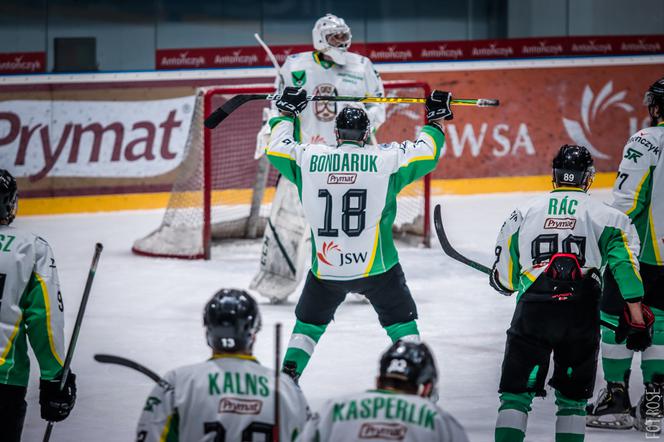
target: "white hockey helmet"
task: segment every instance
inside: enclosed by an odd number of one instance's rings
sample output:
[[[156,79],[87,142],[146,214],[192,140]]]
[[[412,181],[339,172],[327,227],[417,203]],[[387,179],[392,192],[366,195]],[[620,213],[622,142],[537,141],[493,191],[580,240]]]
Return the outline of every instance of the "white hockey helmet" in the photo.
[[[313,44],[315,49],[330,57],[336,64],[343,65],[346,63],[346,50],[350,47],[352,37],[350,29],[343,19],[329,13],[317,20],[312,31]]]

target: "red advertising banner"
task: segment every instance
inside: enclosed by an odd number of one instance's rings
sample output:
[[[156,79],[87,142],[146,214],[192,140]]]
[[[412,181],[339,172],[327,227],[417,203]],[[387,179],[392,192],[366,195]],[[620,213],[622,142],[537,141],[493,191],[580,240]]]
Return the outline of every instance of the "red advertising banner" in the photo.
[[[23,53],[0,53],[0,74],[20,74],[46,72],[46,52],[25,52]]]
[[[614,56],[664,53],[664,34],[654,36],[618,36],[533,38],[498,40],[448,41],[402,43],[357,43],[352,45],[352,51],[366,56],[376,63],[505,59],[587,56]],[[270,62],[264,51],[258,46],[196,49],[161,49],[156,51],[156,69],[179,69],[270,66]],[[288,55],[312,49],[311,45],[298,45],[296,46],[275,46],[271,47],[281,64]]]
[[[643,102],[644,93],[650,84],[663,76],[664,64],[649,65],[481,70],[450,72],[387,73],[382,77],[386,80],[415,79],[428,82],[432,89],[452,90],[454,96],[461,98],[499,98],[501,105],[497,108],[454,107],[454,120],[446,123],[446,143],[443,153],[444,158],[435,174],[434,178],[467,178],[540,175],[551,174],[551,159],[560,146],[567,143],[584,145],[592,152],[598,172],[614,172],[620,162],[623,148],[630,135],[649,125],[648,111]]]

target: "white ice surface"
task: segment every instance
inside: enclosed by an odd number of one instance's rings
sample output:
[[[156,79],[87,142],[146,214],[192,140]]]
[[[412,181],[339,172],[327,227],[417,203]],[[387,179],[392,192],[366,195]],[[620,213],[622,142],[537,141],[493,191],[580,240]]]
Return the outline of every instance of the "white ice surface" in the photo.
[[[161,220],[162,211],[31,217],[17,219],[14,225],[38,233],[50,242],[57,258],[66,308],[66,337],[70,336],[95,242],[100,241],[105,245],[72,366],[78,377],[78,400],[70,418],[55,426],[51,441],[133,441],[136,421],[152,384],[144,375],[122,367],[97,364],[92,358],[95,353],[113,353],[141,362],[159,373],[209,357],[200,315],[207,299],[220,287],[247,287],[258,265],[260,246],[259,241],[230,242],[214,249],[215,259],[210,262],[157,259],[134,256],[130,251],[133,240],[152,231]],[[485,276],[446,257],[436,242],[431,250],[399,245],[401,262],[420,313],[419,325],[422,335],[435,351],[440,371],[440,403],[464,424],[472,441],[491,441],[498,405],[497,391],[505,337],[514,306],[514,299],[501,296],[489,287]],[[367,304],[344,303],[322,339],[300,383],[314,410],[328,397],[371,388],[377,371],[377,357],[390,344],[372,309]],[[513,207],[528,194],[441,197],[448,236],[457,248],[484,263],[491,264],[495,235]],[[273,326],[278,320],[284,324],[283,353],[294,321],[295,296],[285,305],[274,306],[261,299],[264,325],[254,351],[266,366],[273,366]],[[555,404],[551,393],[546,399],[535,399],[528,427],[527,441],[553,441]],[[37,367],[33,360],[24,441],[40,441],[46,424],[39,419]],[[612,441],[643,440],[646,435],[631,430],[624,432],[588,430],[586,441]],[[635,361],[632,399],[636,401],[642,392],[641,378]],[[608,190],[593,192],[596,197],[609,200]],[[596,389],[602,386],[600,373]]]

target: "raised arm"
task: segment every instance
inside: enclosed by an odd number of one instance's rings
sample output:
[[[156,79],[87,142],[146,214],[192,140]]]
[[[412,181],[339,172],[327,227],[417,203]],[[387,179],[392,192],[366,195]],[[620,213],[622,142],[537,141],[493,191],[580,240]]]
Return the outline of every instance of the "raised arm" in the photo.
[[[427,124],[423,127],[419,136],[415,142],[407,141],[400,144],[392,143],[391,148],[398,147],[399,151],[395,173],[398,190],[402,189],[409,184],[434,170],[438,163],[445,140],[445,138],[441,124],[442,120],[451,120],[453,116],[450,106],[451,93],[435,90],[426,102]]]
[[[289,87],[284,90],[282,99],[277,101],[276,106],[280,110],[281,116],[270,119],[271,134],[266,153],[271,164],[284,176],[290,181],[299,186],[301,182],[301,176],[299,162],[302,150],[299,144],[300,138],[300,129],[298,115],[307,105],[306,90]]]

